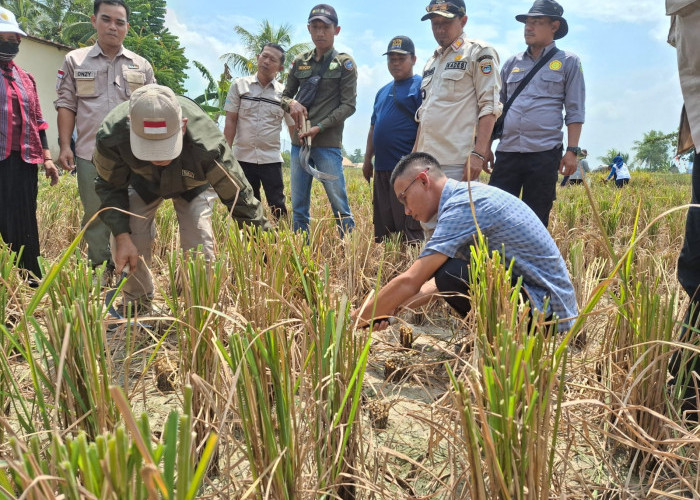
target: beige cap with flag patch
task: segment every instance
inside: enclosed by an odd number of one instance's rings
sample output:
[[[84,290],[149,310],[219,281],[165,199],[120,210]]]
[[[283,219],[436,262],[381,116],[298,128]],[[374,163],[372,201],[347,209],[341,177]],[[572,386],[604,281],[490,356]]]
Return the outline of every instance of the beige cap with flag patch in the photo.
[[[151,84],[141,87],[132,93],[129,106],[130,126],[130,143],[133,154],[139,159],[146,161],[163,161],[175,159],[181,154],[183,139],[182,124],[182,111],[176,95],[170,88],[156,84]]]

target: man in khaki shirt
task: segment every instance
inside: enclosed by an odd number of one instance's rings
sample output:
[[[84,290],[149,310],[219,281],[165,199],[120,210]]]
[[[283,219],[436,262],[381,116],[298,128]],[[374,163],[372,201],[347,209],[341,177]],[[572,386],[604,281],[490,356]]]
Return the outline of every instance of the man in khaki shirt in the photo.
[[[96,133],[104,118],[116,105],[129,100],[131,93],[145,84],[155,83],[153,69],[148,61],[123,47],[122,43],[129,29],[128,19],[129,9],[123,0],[95,0],[92,23],[97,32],[97,42],[94,46],[81,48],[68,53],[57,76],[57,91],[58,97],[54,103],[58,113],[58,127],[60,148],[59,163],[64,169],[72,170],[77,166],[78,189],[84,210],[83,225],[87,224],[99,209],[101,203],[94,186],[97,173],[92,162]],[[109,283],[114,268],[111,258],[109,243],[110,230],[99,218],[91,222],[85,233],[85,239],[88,245],[88,257],[94,267],[107,262],[104,282]],[[70,147],[73,130],[77,126],[76,159]]]
[[[430,20],[433,33],[439,47],[428,61],[424,69],[421,91],[423,102],[416,114],[419,125],[414,151],[426,152],[437,158],[446,175],[458,181],[477,179],[482,169],[487,166],[490,155],[490,138],[494,124],[502,109],[499,99],[501,85],[498,54],[490,45],[482,41],[468,39],[463,30],[468,20],[464,0],[431,0],[421,20]]]
[[[260,184],[264,189],[266,198],[274,219],[286,216],[287,212],[285,204],[280,137],[283,117],[292,134],[294,120],[281,107],[280,101],[284,86],[275,79],[278,72],[282,71],[284,67],[285,51],[276,43],[266,43],[257,58],[258,70],[256,74],[236,79],[230,87],[225,104],[226,116],[224,132],[227,141],[253,189],[254,196],[260,201]]]

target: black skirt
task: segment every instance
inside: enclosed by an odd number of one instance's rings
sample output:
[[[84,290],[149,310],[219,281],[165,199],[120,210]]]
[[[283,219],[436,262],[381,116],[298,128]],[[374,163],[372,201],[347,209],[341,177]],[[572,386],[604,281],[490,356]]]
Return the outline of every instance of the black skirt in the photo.
[[[41,278],[41,272],[38,261],[40,253],[38,227],[36,214],[37,208],[38,180],[38,165],[24,162],[19,152],[13,151],[9,157],[4,160],[0,161],[0,235],[5,243],[15,252],[19,252],[20,248],[24,247],[18,266],[34,274],[35,278]]]

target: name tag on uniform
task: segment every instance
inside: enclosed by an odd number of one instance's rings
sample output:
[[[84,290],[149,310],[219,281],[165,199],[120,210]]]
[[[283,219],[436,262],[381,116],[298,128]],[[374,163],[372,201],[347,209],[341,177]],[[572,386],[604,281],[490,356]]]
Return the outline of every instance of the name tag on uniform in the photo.
[[[135,64],[130,64],[126,67],[128,67],[128,69],[139,69],[139,66]]]
[[[191,178],[195,178],[195,176],[194,172],[187,170],[183,169],[182,172],[182,176]]]
[[[453,62],[448,62],[445,67],[446,70],[453,69],[466,70],[467,68],[467,62],[465,61],[451,61]]]
[[[74,73],[74,78],[78,80],[95,79],[97,75],[97,70],[76,70]]]
[[[300,71],[303,71],[311,69],[311,66],[309,65],[301,65],[296,68]]]

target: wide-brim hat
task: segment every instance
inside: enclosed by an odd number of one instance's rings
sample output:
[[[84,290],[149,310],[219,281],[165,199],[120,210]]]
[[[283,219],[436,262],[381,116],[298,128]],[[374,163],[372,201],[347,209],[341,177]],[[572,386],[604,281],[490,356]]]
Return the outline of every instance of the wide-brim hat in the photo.
[[[27,36],[25,32],[21,30],[16,19],[15,15],[9,10],[0,6],[0,32],[5,32],[14,33],[18,34],[22,36]]]
[[[562,17],[563,13],[563,8],[559,3],[554,0],[536,0],[528,12],[529,13],[517,15],[515,19],[520,22],[525,23],[528,17],[540,17],[545,16],[557,21],[560,21],[560,26],[554,35],[554,39],[557,40],[563,38],[568,32],[568,22]]]
[[[182,150],[183,141],[182,124],[182,110],[175,94],[170,88],[156,84],[150,84],[135,90],[131,95],[129,107],[130,129],[130,143],[132,152],[136,158],[146,161],[161,161],[172,160],[178,157]]]

